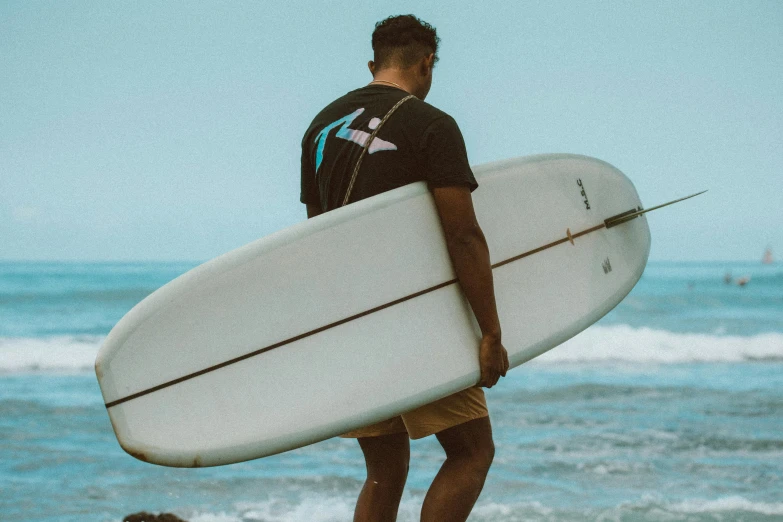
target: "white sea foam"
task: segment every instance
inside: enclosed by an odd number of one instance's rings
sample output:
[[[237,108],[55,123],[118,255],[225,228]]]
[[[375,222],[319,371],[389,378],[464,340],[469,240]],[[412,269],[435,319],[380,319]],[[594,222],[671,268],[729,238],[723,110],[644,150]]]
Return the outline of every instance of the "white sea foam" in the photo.
[[[693,514],[700,513],[733,512],[742,512],[757,513],[769,516],[783,515],[783,502],[755,502],[740,496],[732,496],[711,500],[687,500],[670,506],[671,511]]]
[[[340,522],[353,519],[356,497],[352,496],[309,496],[294,502],[278,499],[264,502],[236,504],[234,513],[218,512],[220,513],[200,512],[185,514],[190,522]],[[536,502],[524,502],[508,505],[489,501],[485,502],[479,501],[473,511],[471,520],[484,521],[516,521],[536,519],[541,516],[550,517],[555,510]],[[419,520],[423,498],[417,495],[405,494],[400,505],[397,518],[398,522],[414,522]]]
[[[15,372],[34,372],[38,371],[53,372],[80,372],[92,370],[99,347],[105,338],[101,336],[58,336],[43,338],[26,338],[0,337],[0,372],[6,373]]]
[[[353,518],[356,499],[352,497],[338,496],[324,496],[314,495],[295,501],[280,499],[274,499],[262,502],[236,504],[234,513],[218,512],[220,513],[198,512],[186,514],[187,518],[190,522],[297,522],[301,521],[316,522],[335,522],[349,520]],[[406,516],[406,512],[416,507],[412,503],[404,501],[401,506],[399,520],[415,520]]]
[[[622,361],[646,363],[715,362],[731,362],[764,359],[783,359],[783,333],[769,333],[744,337],[689,333],[681,333],[645,328],[634,328],[623,325],[614,326],[593,326],[559,346],[541,356],[537,361],[544,362],[577,362]]]
[[[584,362],[621,361],[636,363],[732,362],[752,360],[783,360],[783,333],[768,333],[745,337],[672,332],[618,325],[614,326],[594,326],[538,358],[538,362]],[[104,336],[59,336],[43,338],[28,338],[0,337],[0,372],[59,372],[90,371]]]
[[[607,509],[587,510],[590,514],[587,518],[583,509],[576,511],[545,505],[536,501],[501,503],[490,500],[479,500],[472,513],[471,520],[501,522],[514,522],[544,520],[581,520],[588,518],[607,520],[645,513],[664,519],[680,519],[679,515],[715,515],[734,520],[750,514],[769,516],[783,516],[783,503],[752,501],[740,496],[731,496],[710,500],[692,499],[671,503],[658,497],[645,497],[637,501],[624,503]],[[237,504],[231,512],[195,511],[181,514],[192,522],[298,522],[304,520],[311,522],[336,522],[352,519],[356,497],[315,495],[296,500],[275,499],[261,502]],[[397,520],[401,522],[413,522],[419,519],[419,513],[423,499],[406,493],[401,503]]]

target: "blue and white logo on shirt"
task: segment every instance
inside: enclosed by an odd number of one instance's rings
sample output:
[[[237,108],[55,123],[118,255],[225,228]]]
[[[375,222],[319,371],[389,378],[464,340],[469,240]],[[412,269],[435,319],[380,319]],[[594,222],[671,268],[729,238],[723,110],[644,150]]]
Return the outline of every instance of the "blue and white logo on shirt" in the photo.
[[[326,126],[316,137],[315,141],[318,142],[316,153],[316,172],[322,162],[326,141],[330,133],[333,129],[338,128],[335,136],[352,142],[364,147],[370,137],[370,133],[348,127],[357,117],[365,111],[363,107],[348,115]],[[369,155],[379,151],[386,151],[397,150],[397,145],[383,140],[377,137],[372,142],[368,150]],[[371,130],[376,129],[381,120],[377,117],[371,119],[368,125]]]

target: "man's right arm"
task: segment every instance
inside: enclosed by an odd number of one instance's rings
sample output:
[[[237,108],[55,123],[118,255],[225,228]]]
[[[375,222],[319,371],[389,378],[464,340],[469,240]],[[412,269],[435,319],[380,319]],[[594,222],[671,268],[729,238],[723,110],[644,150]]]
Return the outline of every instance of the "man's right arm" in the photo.
[[[501,329],[496,307],[492,272],[487,244],[475,215],[470,190],[467,185],[458,185],[431,188],[445,236],[448,250],[457,276],[464,293],[475,315],[482,334],[482,339],[479,349],[479,359],[481,374],[479,385],[489,388],[496,384],[500,377],[505,375],[509,365],[507,353],[501,342]]]

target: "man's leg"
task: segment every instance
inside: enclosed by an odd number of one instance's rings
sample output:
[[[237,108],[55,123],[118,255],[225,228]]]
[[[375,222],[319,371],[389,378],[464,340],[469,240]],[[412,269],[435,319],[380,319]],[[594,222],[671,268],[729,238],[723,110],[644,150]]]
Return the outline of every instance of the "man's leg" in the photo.
[[[483,487],[485,479],[494,456],[494,446],[489,417],[483,417],[460,424],[439,432],[436,436],[446,453],[446,460],[434,480],[425,498],[421,515],[421,522],[464,522],[470,513]]]
[[[408,434],[404,432],[388,435],[383,435],[371,437],[361,437],[357,439],[364,454],[367,470],[367,478],[358,499],[353,522],[395,522],[407,475],[410,452]]]

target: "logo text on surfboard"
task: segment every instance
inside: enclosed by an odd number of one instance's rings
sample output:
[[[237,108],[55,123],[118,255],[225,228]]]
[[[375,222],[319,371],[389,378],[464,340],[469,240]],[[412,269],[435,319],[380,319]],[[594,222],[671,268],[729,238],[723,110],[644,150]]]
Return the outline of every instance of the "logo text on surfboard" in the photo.
[[[577,180],[577,184],[580,188],[580,193],[584,199],[583,200],[587,210],[589,210],[590,206],[589,201],[584,188],[581,178],[580,178],[578,179]]]

